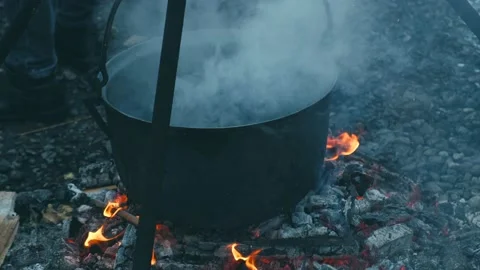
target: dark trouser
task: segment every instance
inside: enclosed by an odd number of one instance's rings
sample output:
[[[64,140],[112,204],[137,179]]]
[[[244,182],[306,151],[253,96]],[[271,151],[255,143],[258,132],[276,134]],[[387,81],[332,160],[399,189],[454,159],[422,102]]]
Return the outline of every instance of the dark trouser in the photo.
[[[95,27],[93,17],[97,0],[43,0],[38,11],[31,20],[29,27],[16,45],[11,51],[5,62],[5,66],[15,72],[26,75],[33,79],[38,79],[50,76],[55,70],[57,63],[57,57],[55,49],[55,29],[56,25],[60,26],[65,29],[72,29],[73,32],[83,28]],[[14,17],[25,0],[5,0],[5,12],[8,19],[10,20]],[[77,44],[70,44],[72,48]]]

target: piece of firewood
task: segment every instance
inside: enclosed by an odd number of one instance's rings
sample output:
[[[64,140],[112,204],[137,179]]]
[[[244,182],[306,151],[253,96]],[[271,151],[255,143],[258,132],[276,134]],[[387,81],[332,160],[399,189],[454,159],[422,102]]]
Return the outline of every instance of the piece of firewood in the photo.
[[[0,267],[4,261],[8,251],[12,244],[18,230],[19,224],[19,217],[14,211],[16,192],[0,192]]]

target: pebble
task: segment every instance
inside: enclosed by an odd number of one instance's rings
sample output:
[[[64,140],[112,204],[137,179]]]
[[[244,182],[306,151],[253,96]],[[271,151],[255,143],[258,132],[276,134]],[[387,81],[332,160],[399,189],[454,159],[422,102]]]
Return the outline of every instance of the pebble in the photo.
[[[459,134],[465,135],[470,133],[470,131],[466,128],[462,126],[458,126],[460,127],[456,127],[458,128],[456,129]]]
[[[449,182],[452,183],[456,182],[457,178],[457,177],[453,175],[447,175],[449,174],[441,176],[441,180],[445,182]]]
[[[6,184],[9,180],[9,178],[5,175],[1,173],[0,174],[0,186],[2,186]]]
[[[440,175],[438,173],[434,172],[430,172],[429,174],[432,179],[432,180],[437,181],[441,180],[440,179]]]
[[[473,177],[472,176],[471,181],[474,185],[480,185],[480,178],[478,177]]]
[[[412,242],[413,232],[409,227],[403,224],[397,224],[395,225],[381,228],[373,232],[371,236],[366,239],[365,243],[373,254],[388,257],[395,255],[399,253],[406,252],[410,247]]]
[[[472,210],[476,211],[480,210],[480,196],[478,195],[476,195],[474,196],[468,200],[468,203],[469,205]]]
[[[474,165],[471,169],[470,171],[473,176],[480,176],[480,165],[478,164],[476,165]]]
[[[292,221],[295,226],[301,226],[306,225],[313,224],[313,220],[311,216],[303,212],[296,212],[292,214]]]
[[[39,263],[37,263],[37,264],[22,268],[22,270],[41,270],[46,269]]]
[[[314,261],[312,265],[315,270],[335,270],[337,269],[327,264],[321,264],[315,261]]]
[[[438,194],[442,193],[443,190],[442,189],[436,182],[431,181],[424,184],[423,189],[425,191],[432,192],[430,193]]]
[[[464,154],[462,153],[454,153],[453,155],[453,159],[455,160],[459,160],[463,158],[464,156]]]
[[[435,150],[431,148],[429,148],[425,150],[423,154],[426,156],[433,156],[435,154]]]
[[[429,159],[430,162],[437,165],[442,165],[444,162],[444,158],[441,156],[431,156]]]
[[[0,162],[0,173],[7,173],[11,170],[12,166],[10,162],[5,159],[1,159]]]
[[[449,155],[449,153],[445,151],[440,151],[438,154],[439,156],[444,157],[448,157]]]
[[[365,193],[364,197],[368,200],[372,202],[379,202],[383,201],[387,199],[387,196],[386,196],[376,189],[370,189]]]
[[[47,202],[53,198],[53,194],[52,191],[45,189],[39,189],[37,190],[25,192],[20,192],[17,194],[16,203],[16,207],[26,207],[30,205],[43,204]]]
[[[325,208],[334,207],[338,205],[339,201],[338,197],[334,195],[312,195],[309,200],[307,204],[307,207],[312,207]]]
[[[25,177],[23,172],[16,170],[12,170],[9,175],[10,182],[11,181],[20,181],[24,179],[24,177]]]

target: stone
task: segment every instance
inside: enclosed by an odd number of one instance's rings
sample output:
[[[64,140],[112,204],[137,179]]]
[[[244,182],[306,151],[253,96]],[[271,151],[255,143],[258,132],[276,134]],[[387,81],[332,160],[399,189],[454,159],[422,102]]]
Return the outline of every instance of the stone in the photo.
[[[445,182],[455,183],[457,179],[456,176],[452,175],[443,175],[442,177],[441,175],[441,179],[444,183]]]
[[[327,264],[321,264],[315,261],[312,263],[313,269],[318,270],[335,270],[337,269]]]
[[[468,172],[467,171],[464,175],[463,180],[464,183],[469,183],[472,179],[472,175]]]
[[[26,267],[22,268],[22,270],[41,270],[45,269],[44,266],[43,266],[39,263]]]
[[[285,225],[287,226],[283,226],[278,232],[278,238],[280,239],[299,238],[303,238],[307,236],[308,234],[308,229],[305,227],[301,227],[295,228]]]
[[[365,199],[360,199],[362,200],[357,199],[354,204],[353,211],[354,214],[360,214],[368,212],[371,208],[372,206],[371,202]]]
[[[480,177],[472,177],[471,180],[472,184],[476,185],[480,185]]]
[[[429,174],[432,180],[435,181],[439,181],[440,179],[440,175],[438,173],[434,172],[429,172]]]
[[[387,196],[386,196],[378,190],[376,189],[368,189],[364,196],[365,198],[366,199],[372,202],[381,202],[387,199]]]
[[[478,164],[477,164],[473,166],[470,171],[473,176],[478,176],[476,177],[480,176],[480,165]]]
[[[455,160],[459,160],[463,158],[464,156],[464,154],[462,153],[454,153],[453,155],[453,159]]]
[[[384,257],[389,257],[406,251],[410,249],[412,243],[413,231],[407,226],[403,224],[397,224],[395,225],[381,228],[373,232],[371,236],[366,239],[365,243],[369,248],[372,254]]]
[[[423,190],[429,192],[436,194],[438,194],[442,193],[443,190],[442,189],[436,182],[431,181],[431,182],[424,183]]]
[[[433,156],[435,154],[435,150],[431,148],[429,148],[425,150],[423,154],[426,156]]]
[[[47,202],[48,202],[54,198],[54,195],[52,191],[45,189],[39,189],[34,191],[22,192],[18,193],[16,198],[15,211],[20,214],[28,213],[28,209],[32,206],[40,205],[41,206],[45,206]]]
[[[446,268],[444,269],[455,270],[459,270],[466,269],[470,268],[469,259],[467,259],[463,252],[462,248],[458,246],[458,243],[453,243],[449,245],[448,249],[444,249],[443,252],[444,253],[442,257],[442,265]]]
[[[10,182],[11,181],[20,181],[24,179],[25,178],[25,174],[23,172],[16,170],[12,170],[9,175]]]
[[[41,153],[41,157],[49,164],[53,164],[55,161],[55,159],[57,155],[55,152],[51,151],[45,151]]]
[[[306,225],[313,224],[313,220],[311,216],[303,212],[296,212],[292,214],[292,221],[295,226],[301,226]]]
[[[339,200],[337,196],[333,195],[312,195],[309,200],[307,204],[308,207],[312,208],[330,208],[338,206],[339,202]]]
[[[480,210],[480,197],[479,195],[475,195],[477,196],[474,196],[468,200],[468,204],[473,211],[477,211]]]
[[[466,214],[466,217],[467,219],[471,224],[476,226],[480,228],[480,212],[475,212],[477,213],[470,213]]]
[[[444,162],[444,158],[441,156],[432,156],[429,158],[429,162],[437,165],[442,165]]]
[[[440,212],[445,213],[449,215],[453,215],[455,210],[453,209],[455,209],[454,205],[447,201],[442,201],[438,203],[437,208]]]
[[[1,159],[0,162],[0,173],[3,173],[4,174],[9,172],[12,168],[12,164],[8,161],[5,159]]]
[[[88,188],[101,186],[105,186],[115,184],[113,179],[114,179],[116,172],[115,164],[111,161],[103,161],[100,162],[89,164],[79,169],[79,175],[81,180],[80,187],[84,188]]]
[[[441,151],[437,154],[440,156],[444,157],[448,157],[449,155],[449,153],[445,151]]]
[[[9,180],[9,178],[4,174],[0,173],[0,186],[2,186],[6,184],[7,184],[7,183]]]
[[[412,141],[417,145],[423,145],[425,143],[423,137],[419,136],[412,136]]]
[[[317,226],[312,228],[307,231],[307,235],[310,237],[326,235],[335,235],[335,233],[327,228],[322,226],[321,227]]]

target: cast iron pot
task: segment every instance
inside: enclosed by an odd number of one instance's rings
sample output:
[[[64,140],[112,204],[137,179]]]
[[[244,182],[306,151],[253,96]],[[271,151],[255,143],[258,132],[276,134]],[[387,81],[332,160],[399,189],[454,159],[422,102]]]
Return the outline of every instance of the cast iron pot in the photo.
[[[213,126],[193,127],[172,125],[169,132],[169,141],[163,190],[156,195],[160,197],[157,214],[159,221],[171,221],[175,226],[193,229],[215,229],[228,230],[245,229],[280,214],[289,212],[317,184],[323,164],[329,120],[329,94],[336,83],[333,79],[327,89],[319,89],[319,97],[298,110],[264,121],[249,121],[237,126]],[[146,184],[151,177],[147,169],[149,153],[153,138],[151,132],[151,115],[132,114],[127,103],[134,102],[143,106],[150,106],[151,101],[142,97],[149,87],[155,87],[159,60],[161,39],[155,38],[123,51],[110,59],[106,65],[110,75],[109,81],[102,90],[102,97],[106,112],[107,123],[101,123],[111,139],[113,155],[121,180],[127,189],[130,201],[141,201],[141,186]],[[187,54],[212,36],[211,30],[204,30],[185,34],[182,43],[181,56]]]

